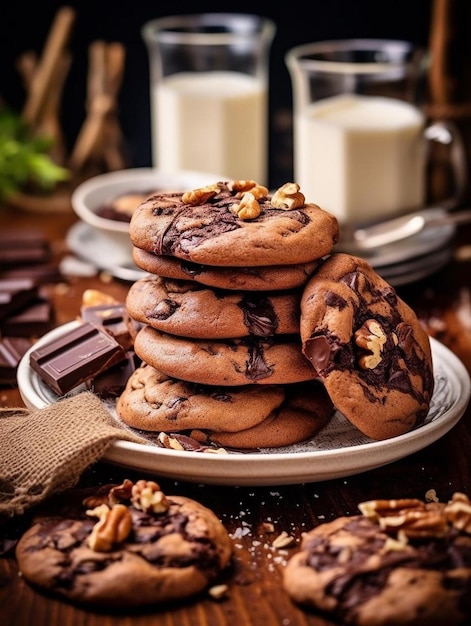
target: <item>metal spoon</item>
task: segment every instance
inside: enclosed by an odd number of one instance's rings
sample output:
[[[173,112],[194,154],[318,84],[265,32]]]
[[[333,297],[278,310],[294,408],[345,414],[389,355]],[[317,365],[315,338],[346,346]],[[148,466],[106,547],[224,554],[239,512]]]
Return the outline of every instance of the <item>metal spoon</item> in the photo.
[[[454,212],[446,212],[437,215],[436,210],[430,209],[409,214],[370,226],[358,229],[353,232],[352,243],[360,249],[365,250],[376,248],[408,238],[421,232],[424,228],[428,228],[450,224],[459,224],[471,222],[471,209],[461,210]]]

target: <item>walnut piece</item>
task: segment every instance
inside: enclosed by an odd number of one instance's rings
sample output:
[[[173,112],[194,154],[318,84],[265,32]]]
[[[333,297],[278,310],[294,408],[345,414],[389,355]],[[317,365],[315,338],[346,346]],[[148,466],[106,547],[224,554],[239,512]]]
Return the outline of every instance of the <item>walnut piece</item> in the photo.
[[[106,552],[110,551],[116,546],[125,541],[132,529],[132,517],[128,507],[122,504],[118,504],[110,508],[105,505],[86,513],[95,515],[100,518],[93,528],[88,540],[88,544],[91,549],[98,552]]]
[[[238,197],[241,197],[245,192],[250,191],[257,200],[268,195],[268,188],[265,187],[257,183],[253,180],[235,180],[227,184],[228,189],[235,192]]]
[[[444,511],[447,520],[458,530],[462,530],[468,534],[471,534],[471,501],[464,493],[456,492],[452,497],[451,501],[446,504]]]
[[[271,199],[271,204],[276,208],[287,210],[291,210],[302,207],[305,203],[305,197],[299,190],[300,188],[298,184],[289,182],[280,187],[275,193]]]
[[[212,184],[204,187],[189,191],[185,192],[182,196],[182,203],[189,204],[195,206],[204,204],[211,198],[215,196],[218,192],[219,188],[217,184]]]
[[[169,502],[157,483],[153,481],[144,480],[139,480],[133,485],[131,501],[135,508],[148,512],[158,513],[162,513],[168,510],[169,506]]]
[[[406,538],[444,537],[448,530],[448,525],[444,513],[444,506],[438,503],[427,503],[414,499],[395,499],[390,500],[377,500],[367,501],[359,504],[359,509],[363,515],[378,523],[379,527],[388,534],[395,533],[402,542]]]
[[[381,325],[375,319],[370,319],[365,322],[362,327],[355,332],[354,336],[354,340],[357,346],[369,353],[363,354],[359,357],[358,362],[362,369],[373,369],[378,366],[382,359],[382,351],[387,339],[386,335]]]
[[[109,495],[109,501],[111,505],[120,503],[125,502],[130,502],[132,493],[133,482],[128,479],[124,479],[122,484],[111,488]]]
[[[254,219],[258,217],[261,213],[261,209],[259,204],[252,191],[244,193],[239,204],[234,204],[229,208],[233,214],[237,215],[239,219],[244,220]]]

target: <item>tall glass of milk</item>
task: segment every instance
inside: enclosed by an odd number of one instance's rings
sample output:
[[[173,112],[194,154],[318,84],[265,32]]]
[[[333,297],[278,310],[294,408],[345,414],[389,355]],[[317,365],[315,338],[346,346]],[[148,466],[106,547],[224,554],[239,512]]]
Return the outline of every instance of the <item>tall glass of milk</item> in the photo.
[[[340,40],[302,45],[287,51],[286,62],[291,77],[293,93],[293,156],[294,178],[308,200],[335,214],[344,227],[374,222],[422,207],[426,198],[426,141],[424,137],[425,118],[421,110],[422,92],[427,65],[427,54],[408,42],[385,40]]]
[[[149,57],[151,104],[152,154],[153,165],[164,171],[191,170],[220,174],[230,179],[250,179],[268,185],[268,88],[269,54],[276,28],[272,20],[251,14],[221,13],[204,13],[157,18],[143,25],[142,36],[147,46]]]

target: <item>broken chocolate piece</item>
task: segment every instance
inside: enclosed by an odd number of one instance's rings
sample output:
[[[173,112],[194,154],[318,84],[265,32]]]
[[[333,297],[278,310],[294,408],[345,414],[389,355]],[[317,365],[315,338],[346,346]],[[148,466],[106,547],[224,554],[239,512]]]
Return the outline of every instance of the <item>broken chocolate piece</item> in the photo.
[[[26,231],[20,230],[15,230],[9,231],[7,230],[0,233],[0,266],[14,265],[46,262],[50,256],[50,252],[49,243],[42,233],[35,230]]]
[[[12,315],[7,317],[2,320],[2,333],[7,336],[16,337],[31,337],[38,338],[50,331],[53,323],[53,315],[51,303],[45,299],[40,299],[21,309]]]
[[[140,325],[132,319],[127,311],[124,303],[118,303],[114,304],[104,304],[81,307],[81,316],[82,320],[101,328],[107,332],[126,350],[132,349],[134,343],[134,339],[140,327]]]
[[[69,332],[39,347],[30,354],[30,366],[49,387],[59,395],[64,395],[81,384],[86,382],[126,358],[126,352],[111,335],[90,323],[84,322]]]
[[[4,337],[0,339],[0,384],[16,384],[17,369],[20,362],[23,357],[33,344],[33,341],[22,337]]]
[[[15,313],[22,308],[38,299],[38,289],[33,280],[26,278],[20,279],[0,279],[0,320]]]

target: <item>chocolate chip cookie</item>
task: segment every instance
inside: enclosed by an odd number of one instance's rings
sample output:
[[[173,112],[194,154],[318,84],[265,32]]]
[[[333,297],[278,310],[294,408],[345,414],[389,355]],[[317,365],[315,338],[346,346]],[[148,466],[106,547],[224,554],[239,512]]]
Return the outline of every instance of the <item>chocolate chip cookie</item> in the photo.
[[[135,264],[144,271],[164,277],[182,280],[192,280],[211,287],[232,290],[257,291],[267,291],[291,289],[303,286],[317,266],[317,261],[294,265],[285,265],[245,267],[218,267],[193,263],[173,257],[155,254],[133,246],[132,256]]]
[[[255,337],[221,340],[202,340],[180,337],[159,331],[149,326],[144,326],[138,333],[135,340],[134,349],[139,358],[170,377],[192,382],[209,385],[233,386],[257,384],[285,384],[316,379],[317,375],[310,363],[302,354],[299,335],[278,336],[263,338]]]
[[[448,504],[427,503],[414,499],[380,500],[362,503],[359,507],[363,515],[345,516],[320,525],[303,535],[301,549],[289,561],[283,573],[283,587],[295,602],[333,616],[340,623],[353,626],[436,626],[440,625],[455,626],[468,624],[471,616],[471,502],[465,494],[455,493]]]
[[[78,506],[71,506],[67,517],[54,513],[43,513],[18,541],[16,552],[20,572],[24,579],[35,586],[79,604],[112,610],[158,604],[187,598],[203,591],[229,564],[232,553],[232,543],[224,526],[211,510],[189,498],[164,494],[156,482],[144,480],[135,481],[125,480],[122,485],[107,486],[89,496]]]
[[[129,314],[136,320],[164,332],[181,336],[203,339],[219,339],[249,336],[267,337],[277,334],[290,334],[299,333],[300,299],[301,291],[279,292],[240,292],[216,290],[191,281],[168,279],[157,276],[148,276],[137,281],[130,287],[126,300],[126,307]]]
[[[118,400],[116,410],[120,419],[129,426],[142,430],[172,432],[199,428],[220,431],[238,431],[250,428],[261,422],[282,404],[286,396],[286,392],[281,386],[271,385],[249,385],[238,387],[213,387],[187,382],[169,377],[146,363],[133,372],[128,381],[126,388]]]
[[[306,203],[298,185],[287,183],[272,196],[268,196],[268,190],[252,181],[216,182],[204,188],[184,193],[154,195],[136,208],[133,214],[130,225],[130,237],[134,246],[158,255],[166,255],[205,265],[233,267],[305,264],[321,258],[330,252],[339,237],[339,226],[335,217],[314,204]]]
[[[231,430],[221,431],[216,429],[194,430],[189,435],[202,444],[250,450],[265,448],[276,448],[293,445],[313,437],[326,425],[333,413],[334,407],[322,384],[318,380],[284,386],[286,397],[283,403],[258,424],[244,430]]]
[[[430,339],[413,310],[399,297],[393,287],[383,280],[365,260],[347,254],[337,253],[326,259],[305,286],[301,302],[300,332],[303,352],[323,381],[336,407],[362,432],[373,439],[384,439],[405,433],[422,424],[429,410],[434,384]]]

